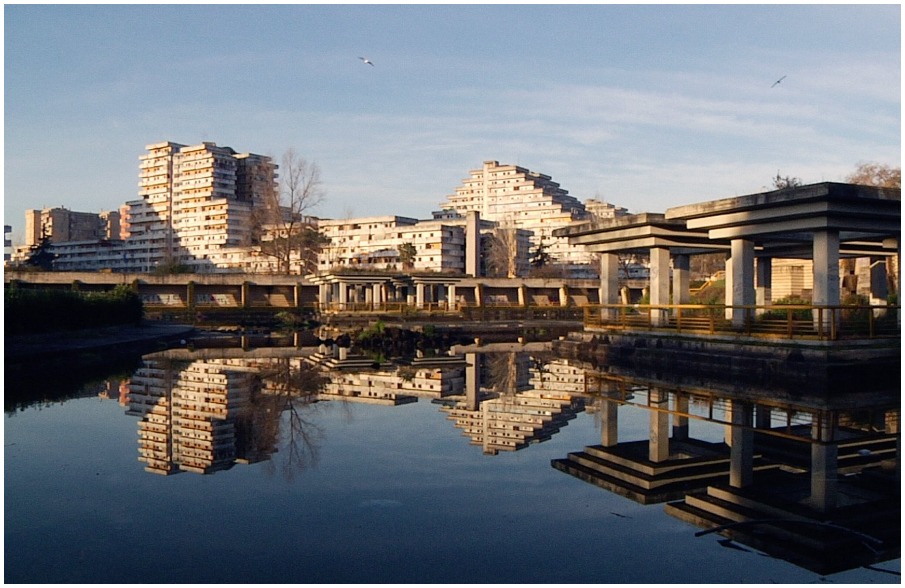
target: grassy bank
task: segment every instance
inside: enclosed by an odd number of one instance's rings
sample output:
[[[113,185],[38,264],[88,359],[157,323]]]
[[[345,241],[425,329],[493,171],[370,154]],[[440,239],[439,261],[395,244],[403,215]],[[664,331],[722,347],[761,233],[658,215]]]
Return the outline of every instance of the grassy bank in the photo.
[[[138,325],[143,318],[143,306],[139,295],[126,286],[119,286],[109,292],[87,292],[9,288],[4,291],[5,335],[13,335],[69,331],[119,325]]]

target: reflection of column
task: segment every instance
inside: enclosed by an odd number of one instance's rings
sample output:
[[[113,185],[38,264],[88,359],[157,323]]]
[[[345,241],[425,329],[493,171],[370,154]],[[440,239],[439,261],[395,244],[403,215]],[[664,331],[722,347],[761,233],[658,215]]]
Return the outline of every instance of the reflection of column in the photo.
[[[833,412],[829,414],[820,414],[812,426],[811,463],[811,494],[809,500],[811,506],[821,512],[825,512],[835,507],[837,488],[838,467],[837,463],[838,451],[837,443],[833,440],[836,427],[836,416]]]
[[[615,447],[618,443],[618,403],[614,401],[604,399],[600,408],[601,430],[601,444],[605,447]]]
[[[650,253],[650,305],[669,305],[669,286],[670,282],[669,269],[670,254],[667,248],[651,248]],[[668,320],[668,310],[651,309],[651,323],[656,326],[665,325]]]
[[[649,460],[656,463],[668,460],[669,456],[669,423],[668,400],[668,393],[655,388],[649,388],[649,404],[651,408],[649,439]]]
[[[466,353],[465,358],[466,364],[465,373],[466,408],[473,411],[478,409],[479,404],[479,390],[480,388],[479,375],[480,370],[478,365],[479,357],[476,353]]]
[[[675,412],[673,416],[672,438],[678,440],[687,440],[689,437],[689,416],[688,418],[689,399],[687,395],[676,391],[675,396]]]
[[[731,257],[733,261],[731,265],[732,281],[731,287],[732,297],[732,305],[736,308],[732,308],[732,326],[736,328],[744,327],[747,309],[737,307],[755,305],[754,278],[754,242],[743,239],[732,239],[731,244]]]
[[[728,401],[731,423],[727,430],[727,443],[730,447],[730,485],[737,488],[745,487],[753,483],[753,447],[754,443],[752,426],[753,414],[753,405],[732,400]]]

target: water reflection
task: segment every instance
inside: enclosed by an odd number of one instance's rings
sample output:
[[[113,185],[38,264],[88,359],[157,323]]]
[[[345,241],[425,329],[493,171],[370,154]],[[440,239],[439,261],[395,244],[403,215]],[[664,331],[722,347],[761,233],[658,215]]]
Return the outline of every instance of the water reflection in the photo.
[[[718,532],[725,537],[720,545],[742,549],[741,544],[824,575],[900,557],[899,397],[896,391],[854,391],[844,396],[828,396],[817,391],[800,390],[785,395],[720,381],[681,382],[589,368],[585,373],[586,392],[598,400],[601,429],[600,441],[552,462],[554,468],[642,504],[664,503],[666,513],[703,529],[698,536]],[[618,428],[620,406],[638,406],[650,412],[648,439],[621,440]],[[724,437],[719,441],[695,438],[692,422],[724,427]]]
[[[290,468],[303,468],[316,459],[317,427],[304,417],[304,407],[314,401],[323,384],[323,377],[306,364],[291,358],[215,358],[179,359],[164,353],[144,357],[143,365],[132,376],[128,384],[128,415],[138,416],[138,443],[139,461],[144,462],[148,472],[165,475],[187,472],[208,474],[227,469],[238,463],[247,464],[268,460],[275,450],[279,437],[282,415],[288,412],[288,459]]]
[[[149,355],[127,383],[128,414],[138,417],[138,455],[148,472],[169,475],[182,472],[209,474],[232,468],[235,464],[273,463],[276,447],[285,442],[284,472],[292,476],[317,461],[320,434],[311,413],[320,402],[364,403],[393,409],[423,399],[433,403],[467,441],[487,455],[520,450],[553,437],[582,411],[596,413],[600,436],[584,448],[552,461],[553,468],[643,505],[660,505],[669,515],[690,524],[689,537],[719,532],[721,545],[783,559],[822,575],[897,558],[900,553],[899,392],[856,391],[839,397],[806,390],[786,392],[745,387],[736,382],[670,379],[558,358],[539,352],[470,352],[388,360],[353,354],[346,348],[322,346],[317,349],[176,350]],[[620,431],[619,413],[628,407],[649,412],[645,434]]]

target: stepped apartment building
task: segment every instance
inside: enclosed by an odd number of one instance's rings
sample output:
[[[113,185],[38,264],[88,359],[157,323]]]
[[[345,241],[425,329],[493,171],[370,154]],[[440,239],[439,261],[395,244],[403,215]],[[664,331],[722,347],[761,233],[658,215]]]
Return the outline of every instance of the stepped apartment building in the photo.
[[[514,165],[500,164],[497,160],[484,161],[482,168],[470,171],[469,175],[441,207],[444,212],[462,215],[472,210],[479,212],[482,219],[495,222],[502,227],[530,231],[532,252],[542,247],[550,257],[552,263],[561,265],[569,277],[590,277],[596,275],[597,269],[592,266],[594,259],[593,254],[569,245],[567,239],[552,236],[554,230],[577,221],[589,220],[589,213],[584,204],[572,196],[549,176]],[[623,214],[627,211],[595,202],[597,215]]]

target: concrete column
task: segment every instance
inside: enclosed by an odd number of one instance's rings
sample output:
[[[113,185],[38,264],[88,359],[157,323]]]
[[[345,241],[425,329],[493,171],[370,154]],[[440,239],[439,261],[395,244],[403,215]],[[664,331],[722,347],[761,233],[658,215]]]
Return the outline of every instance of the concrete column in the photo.
[[[812,304],[819,306],[823,305],[836,306],[840,305],[839,260],[839,231],[819,231],[814,233],[813,250],[813,283]],[[815,308],[813,315],[815,327],[822,327],[827,335],[831,326],[831,322],[834,315],[827,311],[823,311],[821,325],[821,313]]]
[[[869,275],[870,277],[870,294],[869,298],[870,304],[885,304],[888,296],[888,287],[886,261],[886,257],[870,257]]]
[[[651,248],[650,253],[650,305],[669,305],[670,271],[669,267],[670,257],[669,250],[665,248]],[[668,324],[668,310],[651,310],[651,323],[656,326]]]
[[[811,494],[808,501],[811,507],[823,512],[828,511],[835,507],[836,503],[838,484],[838,448],[837,443],[833,441],[836,424],[836,414],[822,414],[812,426],[811,463]]]
[[[302,305],[302,298],[301,291],[302,293],[302,288],[301,284],[297,283],[293,285],[293,306],[297,308]]]
[[[754,242],[742,239],[733,239],[731,243],[732,271],[732,303],[733,307],[746,306],[753,306],[756,300],[754,286]],[[732,326],[738,328],[743,327],[748,311],[742,308],[732,308]]]
[[[600,257],[600,265],[599,269],[600,277],[600,284],[598,288],[599,300],[600,304],[604,305],[609,304],[619,304],[620,298],[618,269],[619,269],[618,255],[613,253],[603,253]],[[602,309],[602,318],[610,319],[615,318],[617,312],[616,309]]]
[[[337,284],[338,290],[338,299],[340,306],[340,310],[345,310],[347,306],[348,302],[348,285],[344,283],[340,282]]]
[[[561,307],[567,307],[569,304],[569,293],[567,285],[563,284],[559,289],[559,303]]]
[[[328,307],[330,300],[330,288],[328,284],[318,284],[318,299],[320,307],[324,309]]]
[[[480,273],[480,217],[478,211],[470,211],[466,213],[465,240],[465,274],[472,277],[478,277]]]
[[[483,306],[483,295],[482,285],[479,283],[474,286],[475,304],[479,307]]]
[[[425,301],[425,285],[422,283],[416,283],[416,308],[420,309],[424,307]]]
[[[691,299],[690,292],[690,257],[686,254],[681,254],[673,257],[672,262],[673,271],[672,278],[672,298],[673,304],[689,304]]]
[[[518,288],[518,304],[523,307],[527,305],[527,289],[525,285],[521,284]]]
[[[666,409],[668,408],[668,393],[655,388],[649,388],[649,404],[651,408],[649,438],[649,460],[656,463],[668,460],[669,456],[669,413]]]
[[[755,280],[756,278],[755,291],[755,303],[758,307],[764,307],[769,305],[772,301],[772,258],[766,257],[761,257],[756,259]],[[763,308],[756,309],[756,315],[762,314],[767,310]]]
[[[187,309],[191,310],[195,308],[195,285],[194,281],[188,281],[186,289],[186,305]]]
[[[753,465],[754,445],[752,425],[753,421],[753,405],[733,400],[729,402],[729,409],[732,423],[727,430],[727,443],[730,447],[730,485],[737,488],[749,486],[753,481]]]
[[[371,296],[374,307],[376,309],[382,308],[383,304],[383,284],[379,283],[373,283],[372,286],[372,294]]]
[[[687,416],[689,407],[689,397],[685,394],[675,392],[675,412],[673,415],[672,438],[678,440],[687,440],[689,437],[689,417]]]
[[[724,293],[724,304],[726,305],[725,316],[726,320],[732,320],[733,316],[731,307],[733,303],[733,271],[732,273],[733,260],[731,257],[727,257],[725,264],[724,277],[725,282]]]
[[[250,294],[250,283],[247,281],[243,281],[240,287],[240,306],[243,308],[247,308],[251,305]]]
[[[449,310],[455,310],[457,305],[456,294],[456,284],[450,284],[447,288],[447,305]]]

